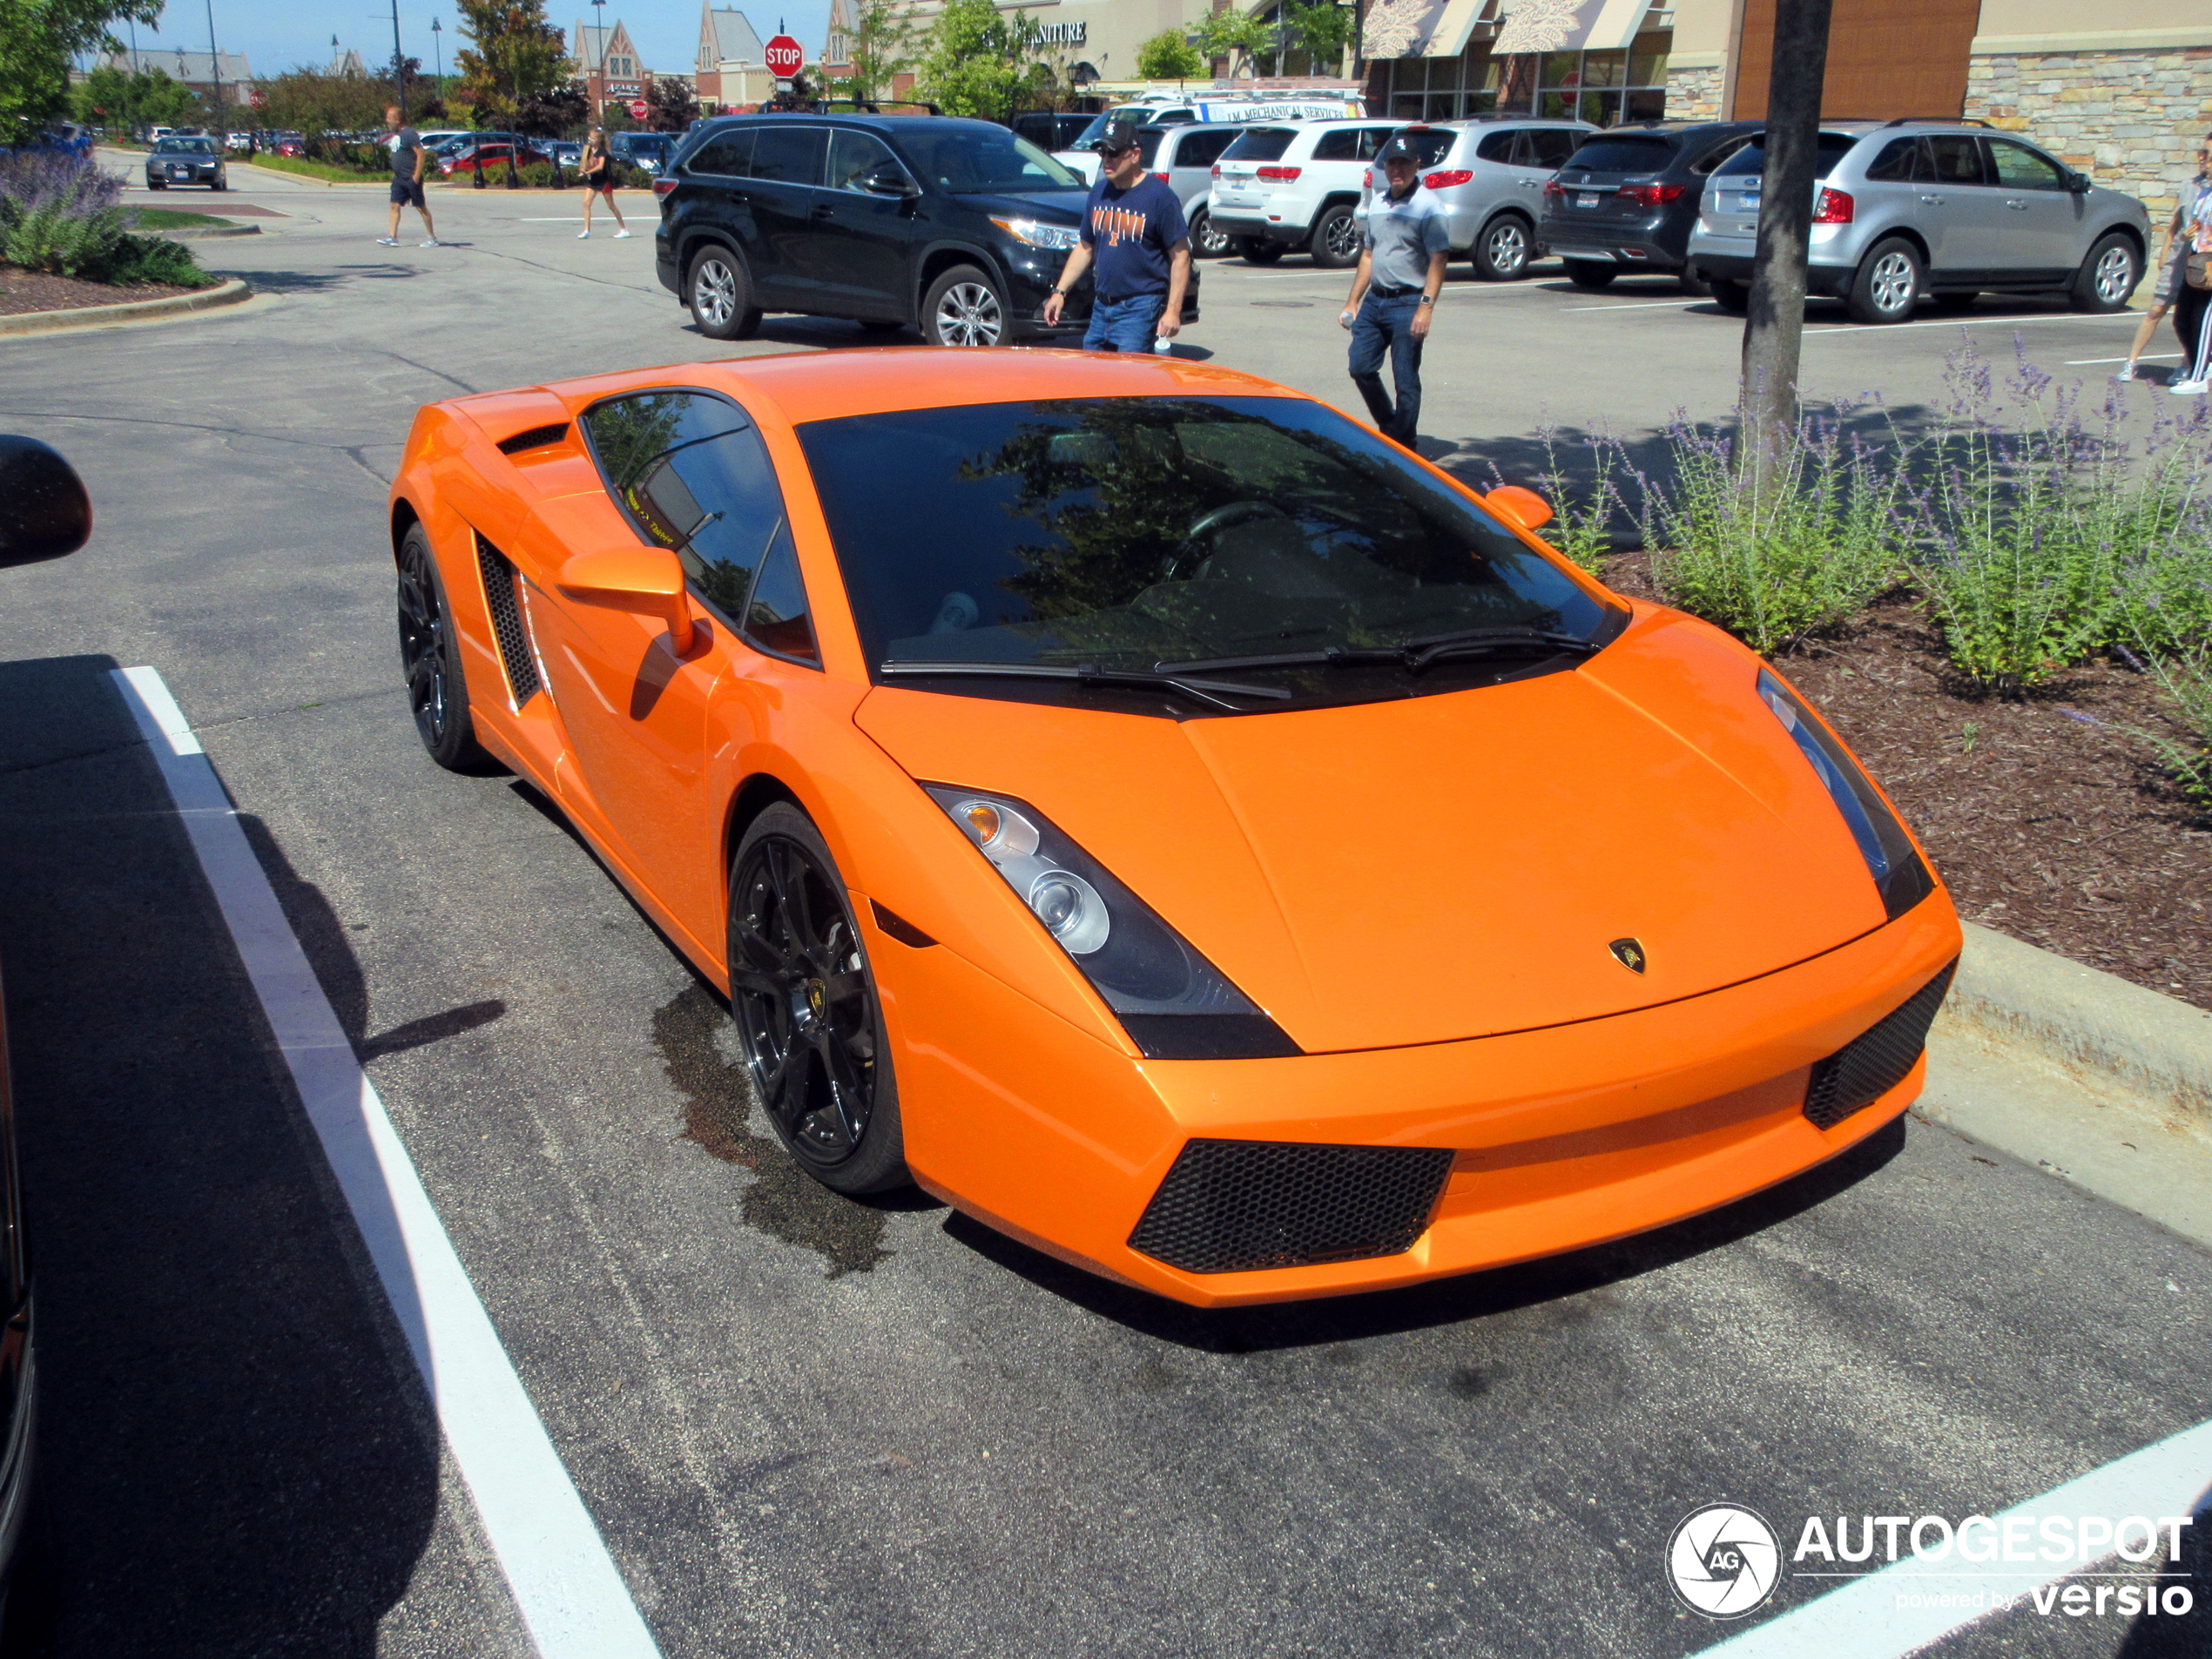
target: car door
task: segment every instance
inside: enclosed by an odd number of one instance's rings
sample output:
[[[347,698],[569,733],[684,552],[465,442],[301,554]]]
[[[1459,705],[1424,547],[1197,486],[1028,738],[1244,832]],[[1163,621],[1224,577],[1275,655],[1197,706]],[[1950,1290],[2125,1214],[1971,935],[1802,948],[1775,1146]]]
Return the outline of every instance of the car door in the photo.
[[[779,662],[813,672],[819,665],[779,483],[760,434],[743,408],[717,394],[672,387],[620,395],[592,406],[580,420],[606,493],[546,502],[551,529],[576,552],[597,526],[624,525],[637,544],[673,550],[683,566],[696,627],[691,648],[679,656],[661,619],[578,598],[555,582],[532,615],[540,630],[540,651],[579,771],[624,860],[664,908],[718,955],[725,874],[719,864],[724,792],[715,781],[712,708]]]
[[[1922,134],[1914,164],[1916,221],[1929,237],[1932,268],[1938,276],[1966,277],[1993,266],[2001,239],[2000,219],[2005,211],[1988,181],[1982,147],[1976,135],[1959,133]]]
[[[2067,188],[2067,174],[2055,161],[2017,140],[1992,137],[1984,139],[2000,212],[1992,266],[2016,275],[2049,276],[2054,280],[2075,269],[2086,256],[2086,220],[2080,199]]]
[[[826,184],[811,205],[805,239],[805,267],[809,279],[833,299],[840,315],[906,320],[913,287],[908,276],[918,195],[886,195],[867,189],[864,182],[880,168],[888,167],[912,186],[912,174],[879,136],[862,130],[839,127],[829,132]]]
[[[836,310],[836,305],[808,265],[813,210],[820,199],[826,161],[827,129],[813,124],[773,120],[755,126],[751,178],[746,191],[763,258],[752,274],[765,309],[793,311]]]

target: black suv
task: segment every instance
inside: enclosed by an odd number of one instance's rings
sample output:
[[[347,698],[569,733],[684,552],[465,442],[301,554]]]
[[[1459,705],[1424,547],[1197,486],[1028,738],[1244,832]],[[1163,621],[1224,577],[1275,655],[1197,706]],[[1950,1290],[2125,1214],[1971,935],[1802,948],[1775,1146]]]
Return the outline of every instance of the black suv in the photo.
[[[1687,291],[1702,295],[1709,290],[1688,265],[1687,245],[1699,214],[1704,182],[1714,169],[1764,130],[1757,122],[1674,123],[1649,122],[1589,134],[1545,187],[1540,239],[1563,260],[1568,279],[1583,288],[1603,288],[1624,270],[1676,273]]]
[[[1088,191],[1080,178],[1034,145],[995,123],[923,115],[768,115],[705,122],[687,136],[655,186],[664,217],[656,234],[658,278],[689,308],[700,332],[715,340],[750,338],[766,311],[850,318],[875,331],[916,325],[932,345],[978,346],[1079,335],[1088,321],[1092,292],[1089,273],[1074,287],[1057,328],[1042,323],[1041,310],[1076,242]],[[1197,319],[1197,274],[1193,268],[1183,320]]]

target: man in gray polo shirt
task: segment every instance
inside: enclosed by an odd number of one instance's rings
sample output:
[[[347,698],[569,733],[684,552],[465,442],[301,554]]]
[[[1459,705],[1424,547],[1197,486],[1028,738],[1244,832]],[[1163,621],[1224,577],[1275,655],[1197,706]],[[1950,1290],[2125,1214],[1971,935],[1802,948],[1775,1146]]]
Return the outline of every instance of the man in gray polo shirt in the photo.
[[[1382,434],[1413,449],[1420,403],[1420,361],[1445,272],[1448,245],[1447,223],[1440,209],[1420,187],[1419,149],[1401,133],[1387,140],[1377,158],[1389,187],[1372,195],[1362,221],[1362,252],[1340,323],[1353,333],[1349,353],[1349,370]],[[1380,372],[1386,348],[1392,357],[1396,404],[1382,385]]]

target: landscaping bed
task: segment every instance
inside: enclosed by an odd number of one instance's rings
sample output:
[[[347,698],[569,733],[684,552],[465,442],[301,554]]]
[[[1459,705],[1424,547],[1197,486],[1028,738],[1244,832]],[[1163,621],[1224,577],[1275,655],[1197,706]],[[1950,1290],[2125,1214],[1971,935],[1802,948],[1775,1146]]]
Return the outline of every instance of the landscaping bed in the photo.
[[[17,315],[127,303],[192,293],[197,289],[179,285],[158,283],[122,285],[91,281],[74,277],[0,266],[0,315]]]

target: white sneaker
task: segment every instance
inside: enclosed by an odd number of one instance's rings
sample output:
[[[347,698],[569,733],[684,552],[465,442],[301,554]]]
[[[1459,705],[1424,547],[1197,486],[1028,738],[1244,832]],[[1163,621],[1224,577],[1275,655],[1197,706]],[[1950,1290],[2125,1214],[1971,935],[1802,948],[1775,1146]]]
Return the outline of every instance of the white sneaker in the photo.
[[[377,245],[391,247],[396,247],[401,246],[395,238],[387,236],[376,239]]]
[[[426,248],[432,248],[445,246],[439,240],[434,237],[422,240],[418,246]]]
[[[2180,395],[2203,395],[2212,389],[2212,383],[2203,379],[2193,380],[2180,380],[2169,382],[2168,389],[2170,394]]]
[[[633,234],[625,228],[620,228],[616,233],[615,239],[623,239],[630,238]]]
[[[592,233],[587,229],[578,233],[577,239],[589,239]]]
[[[2111,377],[2114,382],[2126,383],[2136,381],[2139,377],[2137,367],[2134,362],[2125,364]]]

